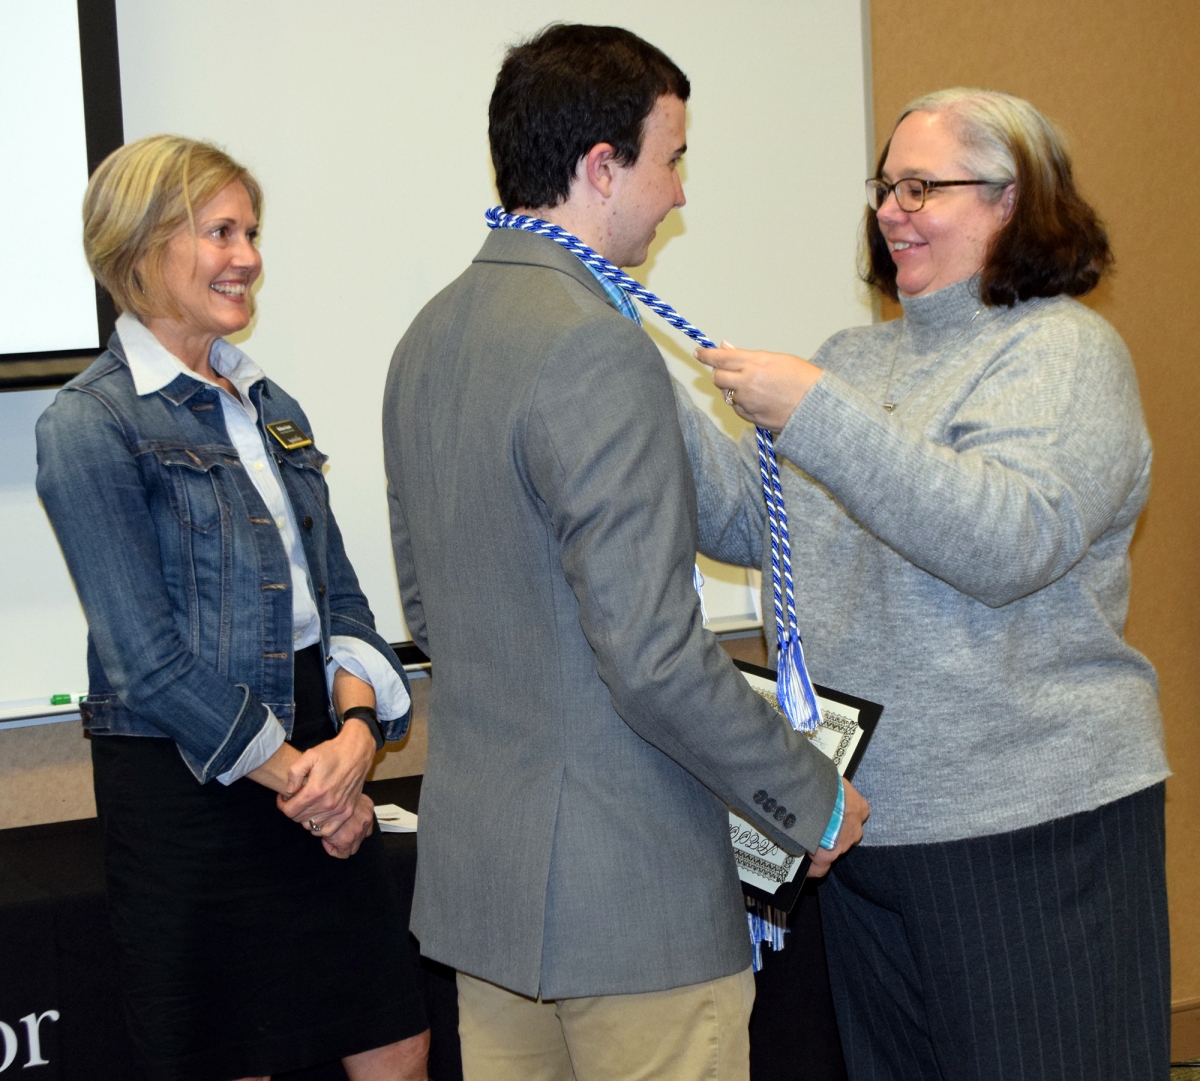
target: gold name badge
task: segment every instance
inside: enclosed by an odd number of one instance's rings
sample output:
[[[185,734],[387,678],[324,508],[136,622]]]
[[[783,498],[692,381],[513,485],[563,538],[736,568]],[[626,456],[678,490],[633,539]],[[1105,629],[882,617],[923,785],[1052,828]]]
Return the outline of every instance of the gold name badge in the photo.
[[[266,425],[266,429],[281,445],[284,449],[289,451],[313,445],[313,440],[292,420],[282,420]]]

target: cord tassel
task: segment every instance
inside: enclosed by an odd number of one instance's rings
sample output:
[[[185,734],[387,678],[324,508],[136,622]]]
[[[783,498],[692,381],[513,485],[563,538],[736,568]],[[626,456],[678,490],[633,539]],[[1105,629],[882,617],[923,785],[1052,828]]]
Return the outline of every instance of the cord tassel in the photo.
[[[789,933],[787,926],[787,914],[762,901],[746,896],[745,900],[752,947],[752,968],[755,973],[761,972],[763,966],[762,947],[765,943],[775,952],[783,951],[785,943],[785,935]]]
[[[777,675],[776,694],[781,706],[795,730],[808,734],[816,732],[821,722],[813,688],[806,667],[801,640],[798,635],[781,644],[777,661]]]

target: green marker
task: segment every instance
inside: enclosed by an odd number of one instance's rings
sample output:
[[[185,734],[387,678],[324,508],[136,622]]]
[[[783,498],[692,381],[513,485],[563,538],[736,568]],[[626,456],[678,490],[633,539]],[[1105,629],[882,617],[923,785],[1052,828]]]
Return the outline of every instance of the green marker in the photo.
[[[63,705],[68,705],[72,703],[72,695],[68,694],[55,694],[51,696],[50,703],[52,706]]]

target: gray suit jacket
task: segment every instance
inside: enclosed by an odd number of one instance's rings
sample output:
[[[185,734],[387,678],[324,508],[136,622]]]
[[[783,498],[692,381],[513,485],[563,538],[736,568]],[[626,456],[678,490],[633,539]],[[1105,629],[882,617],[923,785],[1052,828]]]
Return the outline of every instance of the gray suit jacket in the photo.
[[[665,365],[645,332],[618,312],[584,266],[554,242],[531,234],[497,230],[465,273],[423,308],[394,353],[385,393],[384,434],[395,559],[408,627],[433,662],[428,761],[421,797],[420,856],[411,924],[427,956],[523,994],[555,998],[650,991],[691,984],[743,970],[750,961],[746,923],[724,809],[730,804],[793,854],[816,847],[830,817],[838,786],[834,767],[750,689],[703,624],[691,579],[697,531],[695,495]],[[790,830],[762,813],[751,797],[762,788],[797,816]]]

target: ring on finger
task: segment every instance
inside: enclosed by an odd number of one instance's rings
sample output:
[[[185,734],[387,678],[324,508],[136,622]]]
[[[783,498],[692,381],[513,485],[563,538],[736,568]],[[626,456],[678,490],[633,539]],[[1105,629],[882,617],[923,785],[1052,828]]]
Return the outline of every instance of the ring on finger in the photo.
[[[319,834],[321,831],[321,824],[317,823],[315,819],[310,818],[308,825],[313,834]]]
[[[725,391],[724,398],[727,405],[733,406],[735,403],[734,389],[730,388]]]

